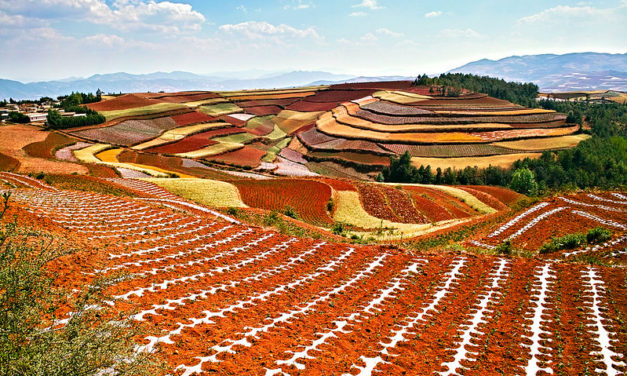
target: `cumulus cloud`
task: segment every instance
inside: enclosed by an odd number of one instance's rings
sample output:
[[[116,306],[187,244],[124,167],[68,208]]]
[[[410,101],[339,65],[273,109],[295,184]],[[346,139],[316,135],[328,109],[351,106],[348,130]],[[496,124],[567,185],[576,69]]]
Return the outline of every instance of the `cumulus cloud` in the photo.
[[[383,35],[389,36],[391,37],[395,37],[395,38],[404,36],[404,34],[402,33],[392,31],[386,28],[380,28],[376,30],[376,33]]]
[[[472,29],[468,28],[466,29],[444,29],[440,31],[438,35],[445,38],[478,38],[482,35]]]
[[[530,24],[551,21],[565,17],[572,18],[596,18],[610,15],[612,11],[611,9],[601,9],[588,6],[568,6],[560,5],[555,7],[547,9],[532,15],[520,18],[518,21],[519,24]]]
[[[248,21],[237,24],[227,24],[219,26],[220,31],[241,35],[251,39],[260,39],[275,36],[281,36],[291,38],[307,38],[322,39],[313,27],[305,29],[298,29],[285,24],[275,25],[266,22],[252,21]]]
[[[443,12],[441,11],[433,11],[431,12],[425,13],[424,17],[427,18],[434,18],[439,16],[442,15]]]
[[[190,4],[178,3],[167,1],[157,2],[153,0],[116,0],[110,5],[103,0],[0,0],[0,10],[12,15],[30,17],[40,19],[70,19],[109,26],[116,29],[125,30],[145,30],[166,33],[177,33],[183,31],[197,31],[201,29],[201,25],[205,22],[205,17],[200,13],[194,10]]]
[[[383,7],[379,5],[377,0],[362,0],[361,3],[360,3],[353,5],[353,8],[364,7],[362,8],[367,8],[373,10],[382,9]]]

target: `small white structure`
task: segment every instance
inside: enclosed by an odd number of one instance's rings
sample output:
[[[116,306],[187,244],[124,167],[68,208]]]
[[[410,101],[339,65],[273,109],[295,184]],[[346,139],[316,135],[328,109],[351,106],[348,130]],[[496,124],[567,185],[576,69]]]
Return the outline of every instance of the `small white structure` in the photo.
[[[47,113],[30,113],[25,115],[29,116],[30,122],[35,122],[46,121]]]

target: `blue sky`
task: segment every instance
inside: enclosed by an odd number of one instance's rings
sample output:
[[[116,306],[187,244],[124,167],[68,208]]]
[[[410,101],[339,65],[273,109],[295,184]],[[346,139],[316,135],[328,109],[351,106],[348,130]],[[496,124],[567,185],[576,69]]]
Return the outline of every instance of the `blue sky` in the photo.
[[[573,1],[538,0],[512,1],[502,0],[444,1],[392,0],[268,0],[264,1],[214,0],[195,1],[121,0],[0,0],[0,46],[3,56],[0,60],[0,77],[28,82],[122,71],[133,73],[182,70],[202,74],[230,71],[245,71],[250,76],[256,71],[322,70],[338,73],[373,75],[415,75],[419,73],[438,73],[480,58],[496,59],[512,55],[592,51],[618,53],[627,52],[627,0]]]

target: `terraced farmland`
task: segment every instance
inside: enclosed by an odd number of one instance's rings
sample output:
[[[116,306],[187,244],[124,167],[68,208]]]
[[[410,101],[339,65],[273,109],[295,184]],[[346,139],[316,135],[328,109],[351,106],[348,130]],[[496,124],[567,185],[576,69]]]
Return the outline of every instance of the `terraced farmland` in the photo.
[[[144,324],[152,333],[138,339],[138,351],[149,351],[166,359],[168,375],[217,374],[305,375],[440,374],[490,375],[495,374],[584,374],[590,371],[611,375],[625,373],[626,333],[622,319],[627,313],[627,292],[624,269],[527,258],[487,256],[464,253],[416,254],[396,248],[333,243],[312,239],[300,239],[246,225],[206,207],[182,199],[150,183],[131,179],[113,179],[105,181],[133,191],[137,198],[57,189],[25,175],[1,173],[0,178],[14,185],[9,209],[35,225],[73,239],[89,240],[89,247],[52,265],[60,285],[74,289],[101,275],[127,271],[131,277],[107,287],[113,310],[134,311],[133,319]],[[626,196],[616,191],[559,197],[517,214],[485,236],[489,239],[522,238],[543,227],[544,221],[559,213],[569,211],[559,222],[561,226],[581,227],[578,217],[624,232]],[[351,184],[331,182],[342,192],[351,192]]]

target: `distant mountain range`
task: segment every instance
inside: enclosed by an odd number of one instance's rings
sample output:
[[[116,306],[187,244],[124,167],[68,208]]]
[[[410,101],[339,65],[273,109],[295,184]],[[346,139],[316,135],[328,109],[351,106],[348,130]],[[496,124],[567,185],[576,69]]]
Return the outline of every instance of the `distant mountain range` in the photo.
[[[295,71],[286,73],[252,72],[224,72],[213,75],[199,75],[187,72],[175,71],[146,74],[114,73],[110,74],[97,74],[87,78],[70,78],[61,80],[26,83],[16,81],[0,79],[0,99],[33,99],[45,96],[55,97],[75,91],[94,92],[99,89],[106,93],[131,92],[153,92],[164,91],[168,92],[192,90],[232,90],[269,88],[283,88],[297,86],[396,80],[411,80],[415,77],[399,76],[377,76],[369,77],[346,74],[337,74],[321,71]],[[544,54],[540,55],[514,56],[496,60],[482,59],[449,71],[499,77],[510,81],[535,82],[544,92],[587,90],[612,90],[627,91],[627,54],[581,53],[573,53],[561,55]],[[255,77],[246,78],[249,73]]]
[[[534,82],[540,87],[541,91],[553,92],[560,91],[595,90],[612,90],[627,91],[627,54],[585,53],[572,53],[561,55],[547,54],[537,55],[515,56],[495,60],[482,59],[462,66],[449,71],[455,73],[469,73],[502,78],[509,81]]]
[[[23,83],[16,81],[0,79],[0,98],[33,99],[45,96],[55,97],[75,91],[88,92],[94,92],[99,89],[106,93],[131,92],[153,92],[164,91],[168,92],[192,90],[232,90],[269,88],[281,88],[308,85],[315,82],[344,82],[356,77],[353,75],[335,74],[319,71],[298,71],[276,74],[267,74],[260,77],[239,79],[221,76],[206,76],[185,72],[177,71],[173,72],[159,72],[148,74],[131,74],[127,73],[97,74],[87,78],[77,78],[43,82]]]

